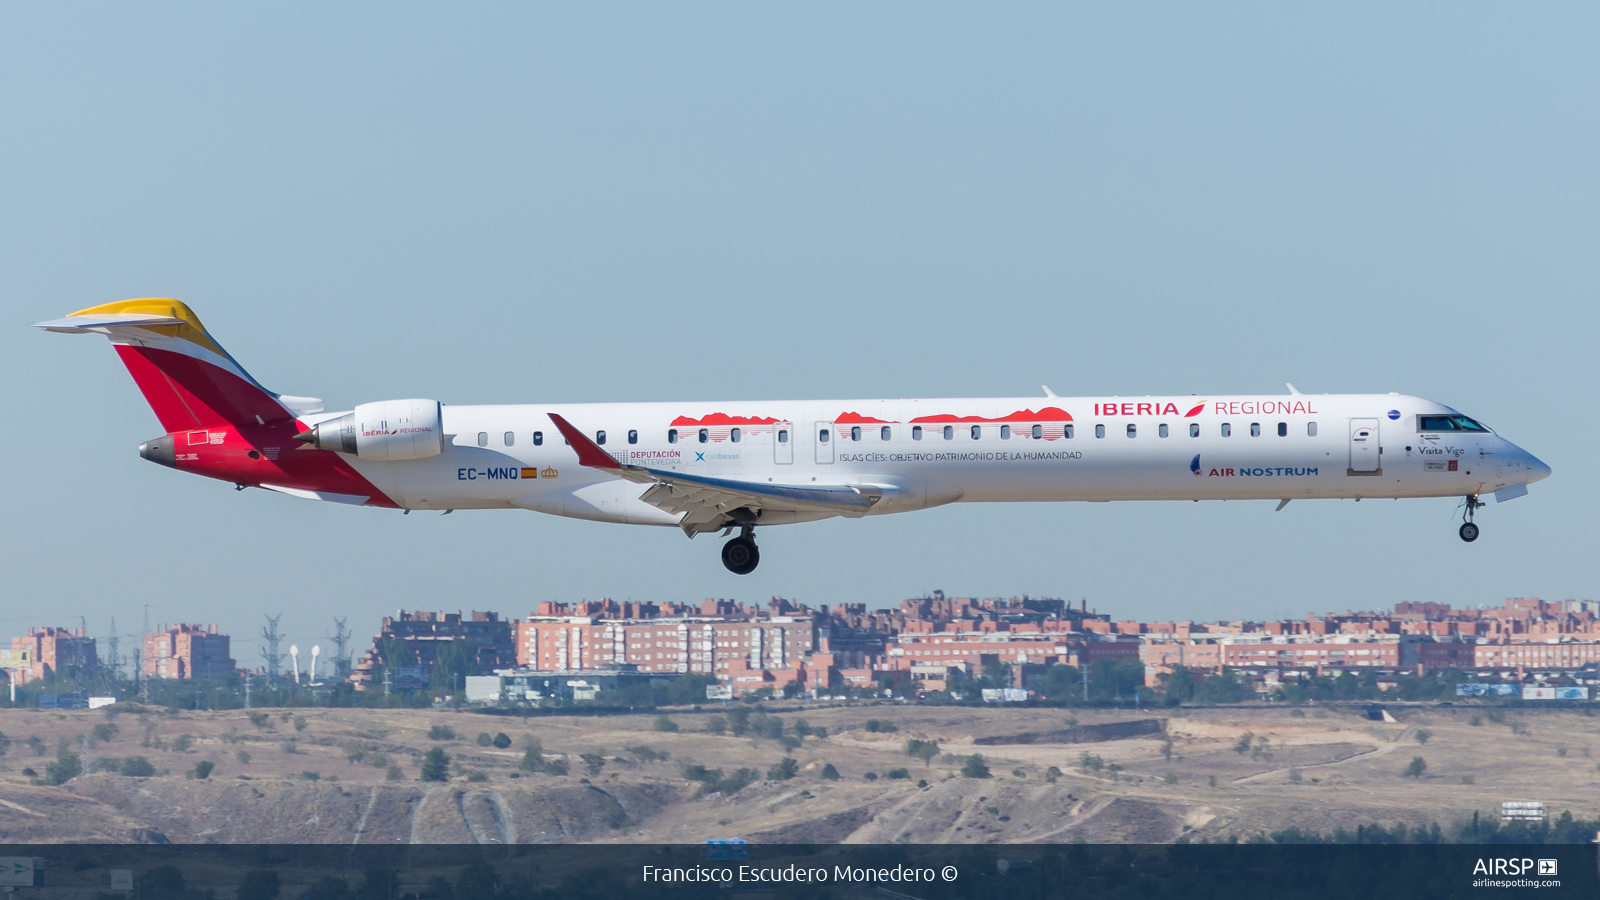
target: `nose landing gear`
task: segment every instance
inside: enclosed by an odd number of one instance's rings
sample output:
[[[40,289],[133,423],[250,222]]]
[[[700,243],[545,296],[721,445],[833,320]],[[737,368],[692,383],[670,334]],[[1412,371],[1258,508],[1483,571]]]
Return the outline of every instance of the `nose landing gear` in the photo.
[[[1475,541],[1480,536],[1480,528],[1472,521],[1476,509],[1485,505],[1479,498],[1477,494],[1467,496],[1464,516],[1466,520],[1461,526],[1458,532],[1461,539],[1469,543]]]
[[[725,543],[721,552],[722,561],[727,569],[734,574],[743,575],[749,574],[757,568],[760,558],[759,551],[753,539],[753,526],[746,525],[741,528],[740,536]]]

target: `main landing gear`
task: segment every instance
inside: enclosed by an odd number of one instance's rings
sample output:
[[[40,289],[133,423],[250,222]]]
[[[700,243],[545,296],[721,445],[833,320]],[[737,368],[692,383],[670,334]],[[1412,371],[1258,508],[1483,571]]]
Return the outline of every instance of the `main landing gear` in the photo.
[[[731,540],[724,544],[721,554],[724,565],[731,572],[738,575],[747,575],[754,571],[759,564],[760,554],[753,537],[753,526],[746,525],[741,528],[740,536]]]
[[[1472,521],[1476,509],[1486,505],[1478,499],[1478,495],[1474,494],[1466,497],[1465,516],[1466,520],[1459,529],[1459,535],[1462,540],[1469,543],[1475,541],[1480,536],[1480,528]]]

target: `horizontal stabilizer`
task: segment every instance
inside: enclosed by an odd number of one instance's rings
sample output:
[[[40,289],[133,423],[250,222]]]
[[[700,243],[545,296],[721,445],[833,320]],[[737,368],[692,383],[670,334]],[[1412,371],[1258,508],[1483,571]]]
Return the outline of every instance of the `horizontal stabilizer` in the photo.
[[[69,316],[65,318],[34,323],[35,327],[58,333],[86,333],[95,328],[122,327],[177,326],[185,324],[184,320],[176,317],[147,314],[128,313],[126,314],[94,314]]]

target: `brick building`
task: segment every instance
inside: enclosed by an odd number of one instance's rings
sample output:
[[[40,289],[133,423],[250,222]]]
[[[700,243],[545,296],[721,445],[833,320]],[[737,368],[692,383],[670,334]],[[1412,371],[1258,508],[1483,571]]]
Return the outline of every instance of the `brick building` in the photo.
[[[24,679],[37,679],[60,673],[65,667],[88,671],[99,666],[95,639],[86,637],[80,629],[45,627],[29,629],[27,637],[12,637],[10,657],[22,663],[13,669],[24,674]]]
[[[469,614],[420,611],[411,614],[401,610],[393,617],[385,617],[371,649],[361,657],[349,679],[358,690],[366,690],[371,685],[378,666],[429,671],[437,661],[439,648],[459,640],[467,641],[471,649],[472,659],[469,675],[487,675],[498,669],[508,669],[517,664],[514,623],[500,618],[499,613],[474,611]]]
[[[225,674],[236,670],[236,663],[230,656],[230,637],[218,632],[216,625],[200,625],[178,624],[160,626],[156,632],[145,635],[142,668],[145,677],[163,679],[188,679]]]

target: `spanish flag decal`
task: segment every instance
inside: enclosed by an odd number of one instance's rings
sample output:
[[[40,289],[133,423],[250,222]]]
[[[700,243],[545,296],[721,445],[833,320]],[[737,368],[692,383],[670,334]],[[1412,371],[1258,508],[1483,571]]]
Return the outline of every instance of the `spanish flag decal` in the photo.
[[[520,471],[520,479],[534,479],[538,477],[538,469],[535,467],[522,467]]]

